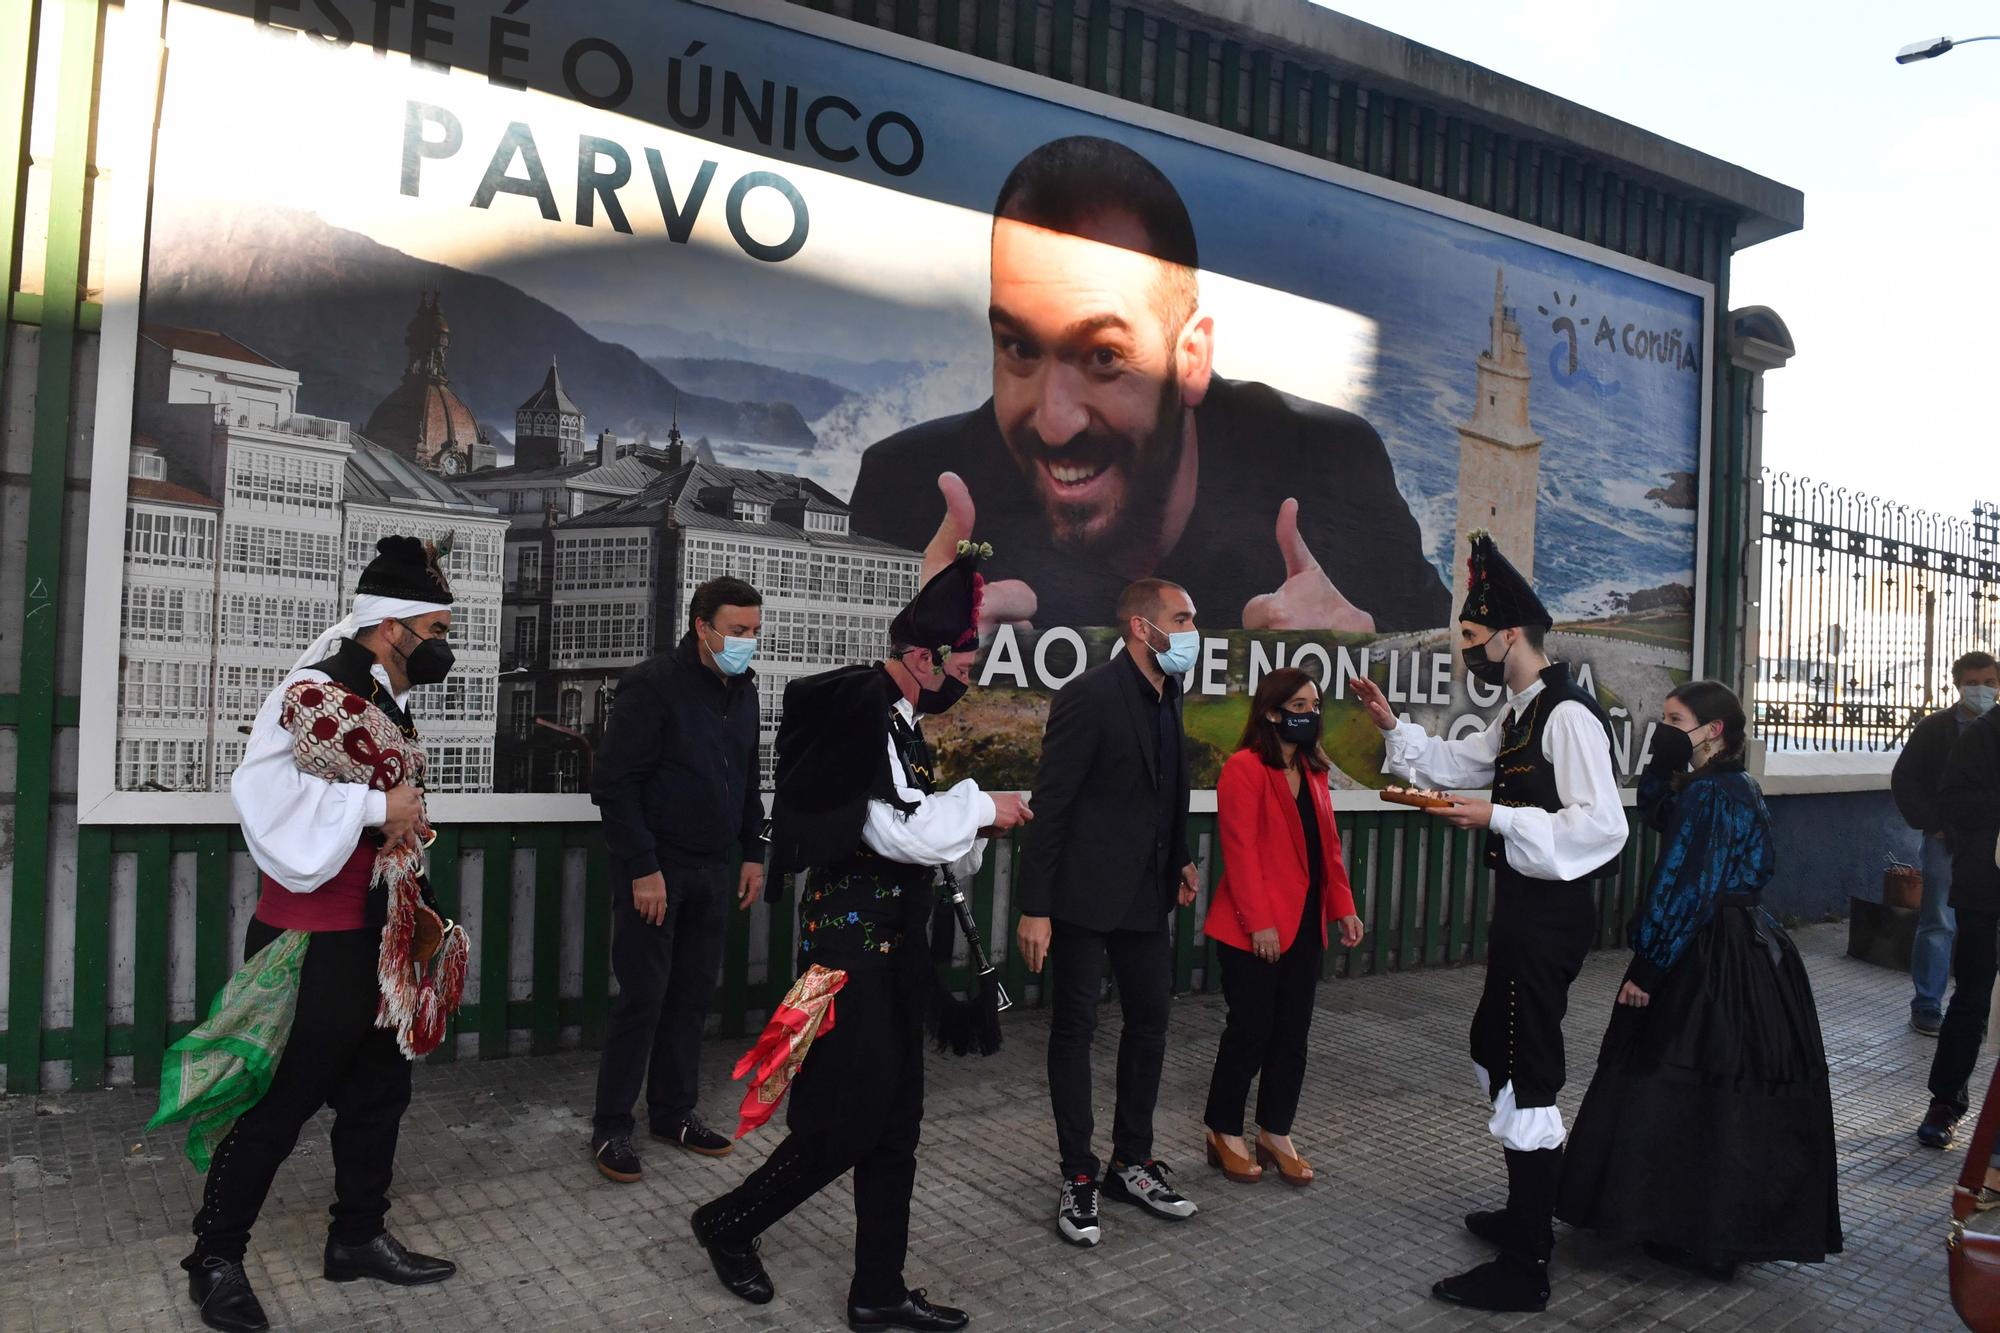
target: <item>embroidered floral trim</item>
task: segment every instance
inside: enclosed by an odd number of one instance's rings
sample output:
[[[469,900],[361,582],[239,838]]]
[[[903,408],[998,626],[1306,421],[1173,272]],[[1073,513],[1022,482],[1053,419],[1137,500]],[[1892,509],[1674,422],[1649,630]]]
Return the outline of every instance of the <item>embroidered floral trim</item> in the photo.
[[[854,901],[864,890],[872,901],[887,903],[901,898],[903,888],[851,874],[825,879],[810,879],[801,900],[801,954],[829,951],[892,953],[902,942],[903,931],[856,909],[841,910],[843,903]]]

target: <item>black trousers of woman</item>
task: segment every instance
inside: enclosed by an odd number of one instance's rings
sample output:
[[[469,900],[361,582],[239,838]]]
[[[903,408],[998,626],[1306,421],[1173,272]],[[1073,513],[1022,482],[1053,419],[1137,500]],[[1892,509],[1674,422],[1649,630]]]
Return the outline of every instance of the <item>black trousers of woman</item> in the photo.
[[[208,1256],[241,1262],[253,1227],[280,1166],[292,1151],[303,1126],[325,1105],[336,1111],[331,1138],[336,1200],[331,1208],[330,1238],[346,1245],[363,1245],[383,1233],[401,1119],[411,1097],[411,1066],[398,1047],[394,1032],[374,1026],[380,995],[377,972],[381,930],[367,929],[312,933],[303,959],[293,1026],[266,1095],[241,1116],[216,1151],[205,1182],[203,1204],[194,1220],[195,1250],[182,1265],[192,1271]],[[266,946],[281,932],[253,918],[246,932],[246,958]]]
[[[1244,1131],[1244,1108],[1251,1080],[1259,1077],[1256,1122],[1263,1131],[1278,1137],[1290,1134],[1305,1076],[1309,1034],[1323,953],[1318,905],[1315,900],[1291,947],[1275,962],[1260,961],[1252,952],[1216,944],[1228,1013],[1225,1028],[1219,1043],[1205,1113],[1206,1126],[1221,1134],[1241,1136]]]

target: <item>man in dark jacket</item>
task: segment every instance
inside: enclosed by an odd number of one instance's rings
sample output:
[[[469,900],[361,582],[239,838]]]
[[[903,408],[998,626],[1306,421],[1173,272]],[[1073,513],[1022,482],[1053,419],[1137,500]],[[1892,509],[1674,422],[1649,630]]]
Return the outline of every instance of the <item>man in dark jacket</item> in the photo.
[[[605,1177],[624,1184],[639,1180],[643,1168],[632,1141],[634,1100],[645,1082],[651,1136],[707,1156],[727,1156],[733,1145],[696,1115],[699,1042],[720,965],[728,900],[731,851],[742,850],[735,898],[746,909],[761,890],[763,805],[759,787],[759,700],[755,674],[748,669],[761,619],[761,595],[746,582],[725,576],[698,586],[690,603],[690,629],[676,648],[633,667],[621,678],[604,740],[596,753],[591,783],[610,855],[613,910],[612,966],[621,990],[612,1008],[600,1063],[591,1143],[595,1165]]]
[[[1152,1156],[1152,1123],[1166,1043],[1172,977],[1168,917],[1175,903],[1192,904],[1197,879],[1186,831],[1190,784],[1179,680],[1194,664],[1200,646],[1193,601],[1179,585],[1147,578],[1127,587],[1117,606],[1124,651],[1072,681],[1055,696],[1043,739],[1021,883],[1018,937],[1028,969],[1038,972],[1051,960],[1052,1026],[1048,1049],[1048,1074],[1063,1176],[1056,1226],[1066,1241],[1089,1247],[1102,1238],[1097,1211],[1099,1162],[1093,1151],[1093,1082],[1090,1055],[1107,955],[1117,984],[1124,1019],[1117,1064],[1112,1157],[1104,1192],[1166,1218],[1190,1217],[1197,1208],[1170,1187],[1165,1166]]]
[[[1916,725],[1892,772],[1892,793],[1905,822],[1922,833],[1920,860],[1923,883],[1922,904],[1913,942],[1911,968],[1913,987],[1910,1027],[1921,1035],[1937,1037],[1941,1027],[1955,924],[1949,901],[1951,857],[1939,795],[1947,760],[1959,736],[1980,716],[1993,707],[2000,684],[2000,664],[1988,653],[1977,651],[1965,653],[1952,666],[1953,681],[1960,697],[1954,705],[1931,714]]]
[[[1947,760],[1939,801],[1952,851],[1950,903],[1957,916],[1953,966],[1953,994],[1944,1017],[1929,1078],[1931,1105],[1918,1131],[1920,1142],[1941,1149],[1952,1142],[1957,1120],[1968,1110],[1968,1083],[1985,1036],[1996,972],[1996,930],[2000,930],[2000,867],[1996,867],[1996,841],[2000,841],[2000,709],[1990,709],[1960,735]]]

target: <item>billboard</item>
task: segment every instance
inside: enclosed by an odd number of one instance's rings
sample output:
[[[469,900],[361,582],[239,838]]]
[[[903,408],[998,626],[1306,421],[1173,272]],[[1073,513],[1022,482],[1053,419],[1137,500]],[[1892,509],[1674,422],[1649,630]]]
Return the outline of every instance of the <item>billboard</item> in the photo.
[[[1211,785],[1262,672],[1297,663],[1322,678],[1341,801],[1371,805],[1381,746],[1345,687],[1366,673],[1411,717],[1451,732],[1478,726],[1497,700],[1456,666],[1451,640],[1466,530],[1483,526],[1534,580],[1559,622],[1550,642],[1612,711],[1622,773],[1636,774],[1660,700],[1696,659],[1710,287],[1292,152],[786,5],[605,0],[528,13],[504,0],[398,7],[361,0],[171,0],[130,378],[104,387],[99,420],[131,420],[119,553],[95,558],[95,662],[83,762],[90,817],[214,817],[257,702],[343,604],[381,532],[452,533],[458,670],[414,705],[433,755],[445,818],[589,817],[581,792],[621,671],[678,640],[695,584],[731,572],[763,589],[767,736],[786,679],[875,654],[951,494],[992,547],[991,630],[971,697],[932,730],[944,765],[998,787],[1029,787],[1049,695],[1116,649],[1112,606],[1129,578],[1158,574],[1189,588],[1205,640],[1186,687],[1198,785]]]

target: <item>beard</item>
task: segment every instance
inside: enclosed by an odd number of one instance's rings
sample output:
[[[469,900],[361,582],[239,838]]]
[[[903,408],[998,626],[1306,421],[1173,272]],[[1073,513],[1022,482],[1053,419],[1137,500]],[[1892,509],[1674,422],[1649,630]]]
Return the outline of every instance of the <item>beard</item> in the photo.
[[[1183,456],[1188,409],[1181,398],[1177,374],[1170,374],[1160,390],[1153,427],[1136,436],[1090,428],[1057,446],[1050,446],[1032,429],[1024,428],[1008,437],[1007,445],[1038,503],[1052,543],[1063,554],[1082,555],[1148,545],[1158,536]],[[1048,471],[1049,464],[1097,471],[1080,498],[1070,498]]]

